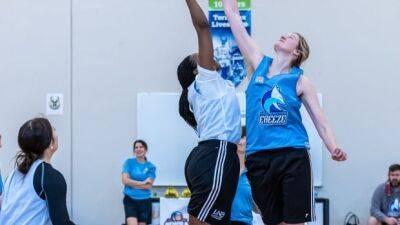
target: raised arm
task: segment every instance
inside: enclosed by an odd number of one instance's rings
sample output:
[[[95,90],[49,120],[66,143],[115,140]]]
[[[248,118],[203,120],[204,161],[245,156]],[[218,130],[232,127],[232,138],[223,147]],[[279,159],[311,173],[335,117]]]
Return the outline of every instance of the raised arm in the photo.
[[[199,54],[199,59],[198,64],[202,67],[209,70],[216,70],[216,64],[214,60],[214,55],[212,39],[211,35],[210,26],[207,18],[203,11],[199,5],[196,0],[186,0],[191,16],[193,24],[196,30],[198,38]]]
[[[241,17],[239,11],[236,0],[222,0],[224,8],[225,13],[228,18],[231,28],[233,34],[241,52],[245,59],[249,64],[254,71],[258,67],[264,56],[260,49],[255,42],[250,36],[247,31],[244,25]]]
[[[347,158],[347,154],[343,150],[339,148],[337,144],[332,130],[327,120],[319,103],[316,90],[307,77],[301,76],[297,85],[298,93],[302,100],[317,130],[319,135],[322,139],[331,154],[333,160],[338,161],[345,161]]]

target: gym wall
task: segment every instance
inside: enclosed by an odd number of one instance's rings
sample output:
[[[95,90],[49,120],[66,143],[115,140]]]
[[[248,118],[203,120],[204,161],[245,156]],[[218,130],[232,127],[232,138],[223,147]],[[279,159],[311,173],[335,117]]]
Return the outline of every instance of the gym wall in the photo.
[[[147,1],[109,0],[91,0],[81,1],[67,0],[49,1],[8,0],[0,2],[0,132],[4,138],[4,146],[0,153],[3,178],[11,171],[13,157],[18,149],[16,139],[18,128],[24,121],[45,111],[45,93],[59,92],[64,94],[65,102],[63,116],[49,116],[60,136],[60,148],[54,160],[54,166],[63,172],[68,184],[68,199],[74,221],[79,224],[117,224],[123,222],[122,191],[120,172],[124,160],[131,155],[131,144],[136,137],[136,93],[141,92],[179,92],[180,88],[176,78],[176,65],[187,55],[195,51],[197,47],[196,38],[184,0],[151,0]],[[385,180],[389,164],[400,161],[400,157],[397,142],[400,138],[398,112],[400,108],[397,98],[400,94],[398,86],[400,71],[399,42],[400,30],[395,28],[400,20],[400,1],[396,0],[347,0],[327,1],[308,0],[294,1],[253,0],[253,36],[267,54],[273,54],[273,43],[283,34],[294,31],[304,34],[311,46],[311,56],[304,66],[305,72],[324,96],[324,110],[334,130],[339,143],[349,153],[349,160],[342,164],[331,161],[328,154],[324,153],[324,166],[323,187],[319,192],[319,197],[330,198],[330,224],[341,224],[347,211],[353,211],[361,217],[361,222],[365,224],[369,213],[370,198],[376,186]],[[199,0],[206,10],[207,0]]]

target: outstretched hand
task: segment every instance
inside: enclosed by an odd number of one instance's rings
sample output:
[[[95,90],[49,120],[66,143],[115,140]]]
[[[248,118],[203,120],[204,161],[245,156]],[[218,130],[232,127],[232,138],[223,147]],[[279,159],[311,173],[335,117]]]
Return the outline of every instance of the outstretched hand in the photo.
[[[336,148],[332,153],[331,151],[331,156],[333,160],[341,162],[339,161],[346,161],[347,159],[347,153],[340,148]]]

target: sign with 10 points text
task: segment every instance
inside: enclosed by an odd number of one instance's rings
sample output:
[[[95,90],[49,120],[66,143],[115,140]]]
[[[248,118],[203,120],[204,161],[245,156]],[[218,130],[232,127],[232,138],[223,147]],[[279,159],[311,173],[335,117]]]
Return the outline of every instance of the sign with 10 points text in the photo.
[[[209,0],[209,9],[212,10],[223,10],[223,7],[222,0]],[[250,10],[251,8],[251,0],[237,0],[238,4],[239,10]]]

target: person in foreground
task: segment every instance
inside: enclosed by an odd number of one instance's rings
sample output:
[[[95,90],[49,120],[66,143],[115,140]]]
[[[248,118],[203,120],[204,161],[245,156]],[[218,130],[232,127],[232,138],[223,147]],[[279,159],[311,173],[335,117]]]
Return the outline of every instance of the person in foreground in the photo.
[[[196,0],[186,0],[198,39],[199,53],[189,55],[181,62],[177,69],[178,79],[183,89],[179,103],[179,112],[181,116],[198,134],[199,145],[192,150],[185,163],[185,176],[188,187],[192,193],[188,207],[189,219],[189,225],[203,224],[222,225],[230,224],[231,207],[236,191],[240,169],[238,157],[236,153],[237,145],[241,137],[240,110],[234,86],[232,82],[224,80],[218,72],[218,66],[213,57],[213,45],[208,20]]]
[[[66,204],[67,185],[62,174],[51,165],[51,160],[58,148],[58,136],[55,130],[47,119],[43,118],[36,118],[25,122],[19,130],[18,139],[18,143],[21,150],[16,157],[16,169],[9,175],[4,184],[3,199],[0,214],[0,225],[18,225],[22,224],[27,225],[74,225],[74,223],[70,220]]]
[[[264,223],[269,225],[286,224],[304,224],[315,219],[312,174],[311,163],[308,151],[309,147],[309,139],[300,114],[300,107],[304,104],[319,134],[331,155],[333,160],[342,161],[347,160],[347,155],[337,144],[332,130],[319,104],[315,88],[307,77],[303,76],[303,72],[300,66],[309,57],[309,47],[303,36],[298,33],[290,33],[282,36],[274,45],[276,56],[272,58],[264,55],[247,32],[244,26],[235,0],[223,0],[224,9],[236,41],[246,61],[254,72],[246,91],[246,122],[247,130],[246,165],[254,199],[261,212]]]

